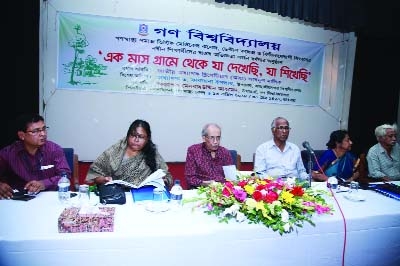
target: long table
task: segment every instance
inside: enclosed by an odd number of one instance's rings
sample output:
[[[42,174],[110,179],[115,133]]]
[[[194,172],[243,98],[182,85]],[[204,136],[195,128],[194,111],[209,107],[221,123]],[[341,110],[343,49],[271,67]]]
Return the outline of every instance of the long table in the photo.
[[[114,232],[90,233],[58,233],[57,220],[64,207],[58,201],[56,192],[41,192],[35,199],[28,201],[0,200],[0,266],[29,265],[85,265],[191,265],[227,265],[231,266],[256,265],[343,265],[342,255],[344,251],[344,265],[372,265],[400,265],[400,202],[372,191],[359,191],[366,197],[366,201],[358,202],[349,201],[343,197],[345,193],[335,194],[344,216],[344,220],[334,199],[330,199],[336,210],[333,215],[314,216],[315,227],[307,223],[297,231],[283,236],[263,226],[232,221],[227,224],[218,222],[218,218],[205,214],[201,209],[194,209],[188,204],[178,211],[172,210],[161,213],[153,213],[146,210],[146,202],[134,203],[131,194],[127,192],[127,203],[123,205],[116,205]],[[192,197],[196,191],[184,191],[184,198]]]

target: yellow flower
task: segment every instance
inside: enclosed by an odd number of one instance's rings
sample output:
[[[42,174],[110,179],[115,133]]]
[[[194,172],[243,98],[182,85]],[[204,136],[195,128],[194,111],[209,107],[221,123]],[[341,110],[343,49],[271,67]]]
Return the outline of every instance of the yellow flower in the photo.
[[[271,178],[262,179],[253,175],[248,176],[243,176],[236,182],[217,183],[212,186],[198,188],[199,195],[205,195],[205,197],[194,198],[195,201],[199,200],[207,203],[206,213],[218,216],[221,222],[228,222],[228,220],[234,218],[240,222],[247,221],[250,223],[261,223],[282,234],[291,232],[297,227],[301,227],[304,222],[308,222],[314,225],[311,220],[312,214],[332,213],[333,208],[325,202],[324,194],[311,188],[303,186],[302,182],[287,183],[279,179],[276,180]],[[305,192],[292,194],[295,190]],[[227,198],[226,190],[231,192]]]
[[[264,185],[268,182],[265,180],[274,180],[272,178],[268,177],[264,180],[265,179],[259,179],[258,178],[257,183],[261,185]]]
[[[247,185],[244,186],[244,190],[245,190],[247,194],[252,195],[254,193],[255,189],[253,186],[247,184]]]
[[[256,209],[259,210],[263,210],[261,211],[265,210],[264,203],[265,202],[259,201],[261,202],[256,202]]]
[[[294,195],[291,193],[287,191],[282,191],[281,196],[284,201],[289,204],[293,204],[295,202]]]

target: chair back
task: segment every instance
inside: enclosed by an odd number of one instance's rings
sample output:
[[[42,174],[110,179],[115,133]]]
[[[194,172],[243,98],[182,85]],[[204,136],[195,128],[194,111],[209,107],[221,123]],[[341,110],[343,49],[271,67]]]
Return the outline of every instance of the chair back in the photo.
[[[368,164],[366,158],[366,153],[361,153],[359,156],[360,161],[359,162],[358,168],[359,174],[359,180],[355,180],[361,182],[368,183],[370,178],[368,176]]]
[[[306,150],[302,150],[301,153],[301,157],[305,168],[307,172],[308,173],[309,173],[308,164],[310,157],[309,152]],[[321,155],[326,151],[325,150],[314,150],[315,156],[311,156],[312,161],[313,163],[313,167],[316,163],[315,158],[316,157],[318,160]]]
[[[74,153],[74,149],[72,148],[63,148],[64,153],[69,166],[72,174],[70,179],[71,185],[71,189],[72,191],[76,191],[78,186],[79,186],[79,174],[78,170],[79,167],[78,158],[77,154]]]
[[[229,150],[232,158],[233,164],[236,166],[237,170],[240,170],[241,166],[241,157],[237,152],[236,150]]]
[[[71,170],[71,173],[73,173],[74,167],[73,161],[74,149],[72,148],[63,148],[66,159]]]

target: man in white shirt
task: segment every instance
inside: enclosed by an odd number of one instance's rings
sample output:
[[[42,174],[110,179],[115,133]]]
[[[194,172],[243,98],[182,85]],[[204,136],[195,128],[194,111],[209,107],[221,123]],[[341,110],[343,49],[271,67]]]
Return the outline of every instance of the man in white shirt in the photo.
[[[400,146],[397,142],[397,125],[395,124],[392,125],[386,124],[378,126],[375,130],[375,135],[377,139],[378,143],[371,147],[368,152],[366,159],[367,159],[369,176],[373,178],[382,179],[386,181],[400,180]]]
[[[306,181],[309,177],[302,161],[299,146],[287,141],[290,132],[290,128],[288,120],[282,117],[276,117],[271,124],[271,131],[273,135],[273,139],[266,142],[258,146],[256,150],[254,164],[254,171],[261,177],[267,177],[267,176],[275,178],[280,177],[295,177]]]

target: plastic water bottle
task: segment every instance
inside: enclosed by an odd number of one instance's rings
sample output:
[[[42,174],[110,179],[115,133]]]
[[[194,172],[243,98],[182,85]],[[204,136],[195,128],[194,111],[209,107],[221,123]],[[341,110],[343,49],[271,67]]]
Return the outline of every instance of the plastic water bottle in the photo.
[[[58,183],[58,195],[59,201],[63,204],[65,204],[69,201],[70,197],[70,181],[66,172],[62,172],[64,173],[61,173],[61,177]]]
[[[181,185],[180,184],[180,180],[175,180],[173,185],[170,191],[170,202],[174,207],[181,206],[182,202],[182,197],[183,189]]]

